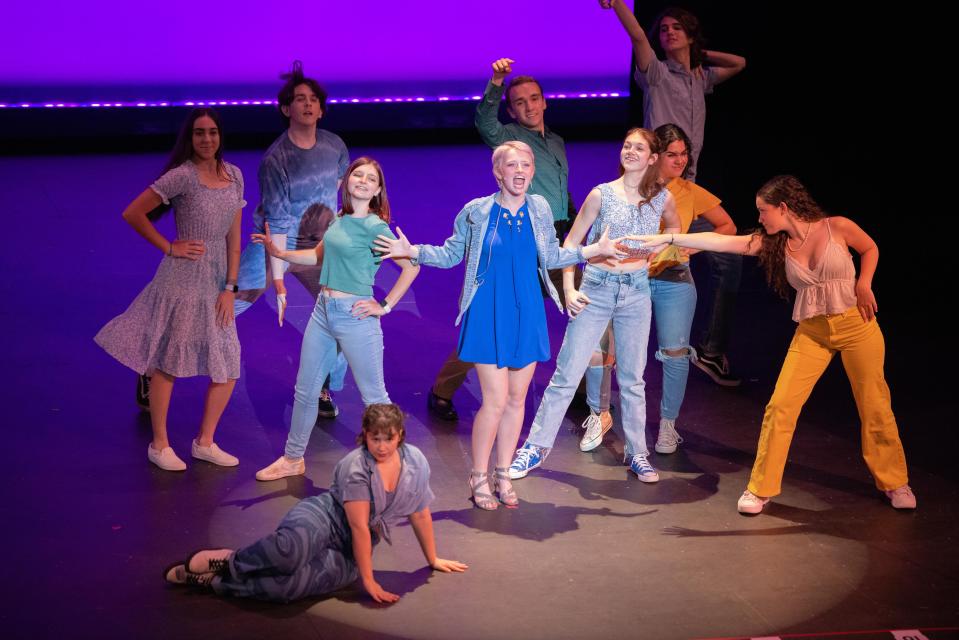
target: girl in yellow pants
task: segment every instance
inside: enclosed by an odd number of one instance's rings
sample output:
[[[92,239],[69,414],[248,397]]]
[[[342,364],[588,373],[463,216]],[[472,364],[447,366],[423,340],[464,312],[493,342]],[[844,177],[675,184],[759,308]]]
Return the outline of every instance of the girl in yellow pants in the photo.
[[[758,515],[771,497],[779,494],[788,450],[800,411],[836,351],[840,353],[860,415],[863,456],[879,490],[883,491],[896,509],[914,509],[917,501],[909,486],[906,463],[883,372],[885,345],[875,315],[878,307],[870,285],[878,262],[878,249],[874,241],[849,218],[827,217],[802,184],[792,176],[777,176],[765,184],[757,194],[756,201],[761,229],[748,236],[726,236],[713,233],[650,235],[637,238],[652,246],[669,245],[758,256],[774,289],[786,298],[790,288],[797,290],[793,318],[799,323],[763,419],[757,455],[748,486],[738,502],[739,513]],[[860,272],[857,279],[849,248],[860,254]]]

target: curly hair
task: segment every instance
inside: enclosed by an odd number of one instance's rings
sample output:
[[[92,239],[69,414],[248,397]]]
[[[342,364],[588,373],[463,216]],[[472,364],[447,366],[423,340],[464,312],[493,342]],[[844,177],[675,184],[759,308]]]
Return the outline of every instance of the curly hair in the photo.
[[[812,223],[828,216],[813,198],[804,185],[793,175],[779,175],[770,179],[757,191],[756,196],[769,205],[776,206],[785,203],[791,213],[799,220]],[[753,232],[754,237],[758,237],[762,243],[758,257],[765,271],[767,283],[783,298],[788,300],[793,290],[786,279],[785,266],[785,257],[788,234],[784,231],[770,235],[761,227]]]
[[[672,123],[668,123],[660,126],[655,129],[655,133],[659,139],[661,148],[664,155],[670,144],[677,142],[682,142],[685,146],[685,150],[688,157],[687,162],[680,177],[686,179],[693,164],[693,146],[691,140],[683,129],[677,125]]]
[[[362,429],[356,440],[357,444],[366,449],[366,435],[389,434],[398,433],[400,446],[405,442],[405,415],[402,409],[396,404],[373,404],[366,407],[362,417]]]

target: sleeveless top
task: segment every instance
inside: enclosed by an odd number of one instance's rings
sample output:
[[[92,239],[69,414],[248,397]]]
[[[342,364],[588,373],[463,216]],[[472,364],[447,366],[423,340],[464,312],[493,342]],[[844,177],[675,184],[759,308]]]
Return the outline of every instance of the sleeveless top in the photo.
[[[622,200],[613,189],[611,183],[604,183],[597,187],[601,194],[601,204],[599,213],[590,230],[588,243],[595,243],[608,225],[608,238],[616,238],[627,235],[646,235],[658,233],[665,203],[670,193],[668,189],[664,188],[652,198],[637,206]],[[636,243],[626,240],[625,245],[636,248]]]
[[[816,269],[812,270],[800,264],[787,252],[785,262],[785,271],[787,280],[797,291],[792,319],[797,322],[817,316],[842,313],[858,304],[855,290],[856,272],[850,253],[832,239],[828,217],[825,222],[828,233],[827,244]]]

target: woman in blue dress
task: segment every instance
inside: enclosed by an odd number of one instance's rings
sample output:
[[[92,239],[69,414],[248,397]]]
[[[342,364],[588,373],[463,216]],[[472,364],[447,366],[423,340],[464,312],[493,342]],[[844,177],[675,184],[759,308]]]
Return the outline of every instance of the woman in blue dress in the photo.
[[[488,460],[496,443],[495,483],[498,500],[510,508],[519,505],[507,472],[523,424],[526,393],[537,363],[551,358],[540,285],[542,283],[562,313],[558,295],[546,272],[599,256],[624,256],[604,231],[596,243],[583,247],[561,249],[556,239],[550,208],[542,196],[526,193],[535,171],[533,152],[527,144],[513,140],[496,148],[492,155],[493,173],[500,188],[496,194],[469,201],[454,221],[454,233],[442,246],[412,245],[397,227],[397,239],[380,236],[376,241],[384,255],[395,259],[410,257],[414,263],[449,269],[466,259],[466,274],[456,323],[461,325],[458,358],[475,363],[482,391],[482,405],[474,420],[472,436],[472,466],[469,483],[475,506],[489,511],[499,507],[488,478]]]

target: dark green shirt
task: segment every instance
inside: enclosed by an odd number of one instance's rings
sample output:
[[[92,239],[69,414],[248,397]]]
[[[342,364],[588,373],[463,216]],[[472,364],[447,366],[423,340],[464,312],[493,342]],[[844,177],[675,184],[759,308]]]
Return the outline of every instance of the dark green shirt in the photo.
[[[477,105],[475,117],[475,126],[483,141],[492,149],[508,141],[520,141],[529,145],[533,150],[535,158],[535,173],[529,189],[530,193],[541,195],[545,198],[551,209],[554,221],[569,220],[568,164],[563,139],[545,126],[543,135],[514,122],[504,125],[498,119],[498,110],[505,88],[489,82],[482,99]]]

